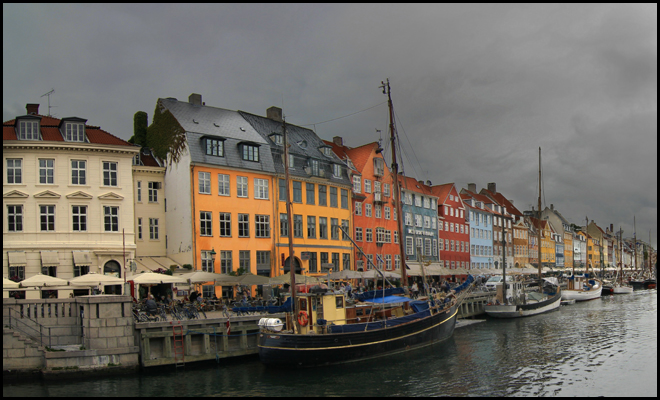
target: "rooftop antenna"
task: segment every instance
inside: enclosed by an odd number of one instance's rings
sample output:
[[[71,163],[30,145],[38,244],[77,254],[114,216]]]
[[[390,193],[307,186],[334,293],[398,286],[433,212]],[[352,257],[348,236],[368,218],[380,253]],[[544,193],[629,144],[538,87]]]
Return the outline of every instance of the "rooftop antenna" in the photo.
[[[54,91],[54,87],[53,89],[45,94],[39,97],[42,97],[47,96],[48,98],[48,115],[46,115],[50,117],[52,116],[50,112],[51,107],[50,104],[50,96]]]
[[[376,133],[378,133],[380,138],[379,138],[378,142],[379,146],[379,148],[382,147],[382,134],[380,129],[375,128]]]

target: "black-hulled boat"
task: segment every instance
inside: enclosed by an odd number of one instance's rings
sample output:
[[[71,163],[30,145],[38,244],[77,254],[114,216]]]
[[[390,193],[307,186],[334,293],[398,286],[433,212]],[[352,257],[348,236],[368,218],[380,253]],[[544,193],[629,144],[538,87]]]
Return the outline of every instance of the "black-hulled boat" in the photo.
[[[269,329],[267,320],[260,324],[262,328],[259,334],[259,359],[266,364],[291,367],[308,367],[344,363],[389,355],[441,342],[451,337],[453,333],[460,300],[454,294],[433,296],[423,301],[413,301],[408,298],[395,295],[379,297],[382,291],[369,292],[376,298],[347,307],[343,293],[324,290],[319,293],[301,293],[297,295],[299,328],[295,329],[292,319],[287,316],[286,331]],[[470,275],[465,284],[456,289],[458,294],[472,283],[473,279]],[[374,306],[382,298],[386,304],[382,306]]]

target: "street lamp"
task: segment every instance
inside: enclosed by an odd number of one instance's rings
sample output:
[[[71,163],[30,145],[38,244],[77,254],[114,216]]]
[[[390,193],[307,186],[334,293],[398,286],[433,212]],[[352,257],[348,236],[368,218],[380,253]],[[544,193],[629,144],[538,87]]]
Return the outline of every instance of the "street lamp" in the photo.
[[[217,254],[214,249],[213,247],[212,250],[210,254],[211,255],[212,265],[212,271],[210,272],[214,272],[215,268],[214,269],[216,254]]]

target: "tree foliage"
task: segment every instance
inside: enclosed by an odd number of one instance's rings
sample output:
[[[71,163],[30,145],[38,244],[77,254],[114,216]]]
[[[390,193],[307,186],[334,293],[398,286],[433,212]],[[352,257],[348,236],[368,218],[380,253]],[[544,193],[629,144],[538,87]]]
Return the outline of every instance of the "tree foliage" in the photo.
[[[142,111],[139,111],[134,114],[134,132],[133,137],[135,144],[142,146],[147,146],[147,136],[148,120],[148,116],[146,112]]]
[[[174,116],[159,102],[156,107],[151,125],[147,129],[147,146],[151,148],[154,155],[164,160],[167,159],[169,167],[173,163],[177,163],[186,148],[186,140],[185,131],[180,125]]]

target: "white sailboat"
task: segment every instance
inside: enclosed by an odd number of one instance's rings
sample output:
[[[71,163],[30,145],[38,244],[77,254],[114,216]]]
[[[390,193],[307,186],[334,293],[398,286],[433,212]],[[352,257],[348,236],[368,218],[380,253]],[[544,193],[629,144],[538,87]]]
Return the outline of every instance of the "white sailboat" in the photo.
[[[497,318],[513,318],[530,316],[558,309],[560,305],[562,297],[562,291],[556,278],[546,278],[542,279],[542,272],[539,253],[539,263],[538,272],[539,278],[538,291],[526,291],[523,282],[507,279],[506,272],[506,260],[503,264],[502,284],[496,284],[497,290],[496,298],[484,306],[484,310],[489,316]],[[539,214],[541,209],[541,150],[539,147]],[[506,235],[503,230],[503,236],[502,249],[506,249],[506,244],[505,239]],[[541,243],[539,225],[538,236],[539,234],[539,244]],[[539,224],[540,226],[540,214],[539,216]]]

